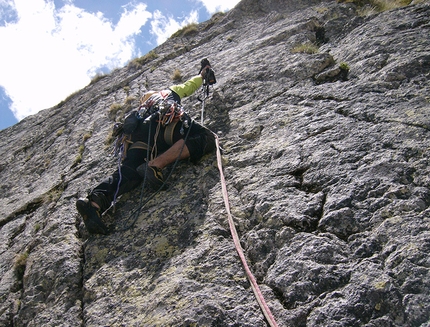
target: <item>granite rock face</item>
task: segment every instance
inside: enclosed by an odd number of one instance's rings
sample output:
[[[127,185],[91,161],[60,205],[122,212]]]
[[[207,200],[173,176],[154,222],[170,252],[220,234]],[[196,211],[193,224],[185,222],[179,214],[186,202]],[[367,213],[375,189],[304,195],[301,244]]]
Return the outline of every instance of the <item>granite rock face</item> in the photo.
[[[427,1],[369,16],[361,16],[355,4],[313,1],[267,1],[244,0],[228,13],[214,15],[210,21],[200,24],[198,33],[173,37],[146,56],[91,83],[59,104],[0,132],[0,237],[0,326],[267,326],[237,255],[229,231],[215,155],[208,155],[197,165],[181,162],[172,173],[168,189],[157,194],[135,215],[142,194],[140,188],[122,197],[116,208],[104,218],[115,231],[107,236],[88,235],[75,208],[75,200],[115,170],[117,159],[111,156],[110,127],[138,104],[139,97],[148,89],[159,89],[175,83],[170,79],[175,69],[180,69],[183,81],[198,72],[201,58],[208,57],[218,78],[205,107],[205,125],[219,135],[232,213],[249,265],[279,326],[428,326],[430,319],[430,165],[430,6]],[[190,114],[200,122],[200,104],[195,95],[182,102]]]

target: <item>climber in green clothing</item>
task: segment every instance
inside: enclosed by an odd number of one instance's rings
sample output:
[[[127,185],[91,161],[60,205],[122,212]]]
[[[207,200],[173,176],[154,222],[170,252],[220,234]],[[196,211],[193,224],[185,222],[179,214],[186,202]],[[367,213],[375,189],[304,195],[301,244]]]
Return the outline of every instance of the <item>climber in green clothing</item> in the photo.
[[[125,119],[121,129],[124,147],[122,164],[115,172],[92,190],[87,198],[76,200],[77,210],[83,218],[87,230],[91,233],[107,234],[108,230],[101,218],[101,214],[110,208],[116,197],[133,189],[141,183],[145,176],[150,187],[155,190],[160,189],[164,183],[162,171],[166,166],[176,161],[189,158],[191,162],[195,163],[200,160],[202,156],[214,150],[215,144],[213,133],[190,118],[183,110],[181,103],[182,98],[189,96],[199,89],[211,69],[208,61],[204,58],[199,74],[182,84],[172,86],[165,90],[147,92],[141,97],[139,110],[132,111]]]

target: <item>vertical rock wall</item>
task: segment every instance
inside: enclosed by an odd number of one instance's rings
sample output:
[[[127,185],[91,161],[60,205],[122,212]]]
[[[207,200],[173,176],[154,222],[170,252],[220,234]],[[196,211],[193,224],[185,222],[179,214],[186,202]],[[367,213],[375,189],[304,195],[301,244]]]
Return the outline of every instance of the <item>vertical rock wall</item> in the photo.
[[[76,211],[74,201],[116,168],[116,159],[110,156],[110,128],[128,111],[137,106],[140,95],[148,89],[157,89],[173,84],[171,74],[179,68],[184,80],[198,72],[200,59],[208,57],[214,67],[218,80],[205,107],[205,124],[220,136],[232,211],[245,254],[279,326],[427,326],[430,319],[429,150],[430,6],[424,2],[366,17],[360,16],[354,4],[312,1],[243,1],[227,15],[218,14],[199,26],[199,33],[170,39],[149,55],[93,83],[55,107],[41,112],[0,133],[0,235],[0,326],[267,326],[240,263],[229,232],[214,154],[206,156],[198,165],[181,162],[171,175],[169,189],[154,196],[137,217],[131,215],[140,202],[140,188],[122,197],[116,209],[105,218],[115,232],[106,236],[88,236]],[[195,119],[200,122],[200,104],[193,96],[182,103]]]

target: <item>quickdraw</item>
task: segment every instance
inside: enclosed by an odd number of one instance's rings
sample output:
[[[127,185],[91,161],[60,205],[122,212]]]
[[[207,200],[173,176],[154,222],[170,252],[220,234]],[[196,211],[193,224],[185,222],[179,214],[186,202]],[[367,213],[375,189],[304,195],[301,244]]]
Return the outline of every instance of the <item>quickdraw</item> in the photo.
[[[205,74],[204,72],[202,87],[202,91],[201,95],[199,95],[197,99],[202,102],[201,117],[201,124],[203,127],[204,123],[204,115],[205,101],[209,96],[209,89],[210,85],[212,85],[216,83],[216,79],[214,70],[212,69],[208,59],[204,58],[206,59],[202,59],[199,74],[204,70],[206,69]]]
[[[203,127],[204,123],[204,117],[205,101],[209,96],[209,85],[203,85],[202,89],[202,93],[201,96],[198,97],[198,100],[202,102],[201,117],[201,124]]]

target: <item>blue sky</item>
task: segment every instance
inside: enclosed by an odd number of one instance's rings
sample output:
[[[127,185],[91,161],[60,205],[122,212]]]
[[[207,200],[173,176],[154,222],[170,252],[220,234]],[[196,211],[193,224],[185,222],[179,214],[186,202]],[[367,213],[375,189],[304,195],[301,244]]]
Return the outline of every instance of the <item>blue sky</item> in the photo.
[[[132,59],[144,55],[171,36],[177,30],[190,23],[207,21],[215,12],[231,10],[240,0],[50,0],[0,0],[0,42],[2,49],[0,53],[0,130],[10,126],[27,116],[54,106],[76,91],[86,86],[96,74],[125,66]]]

